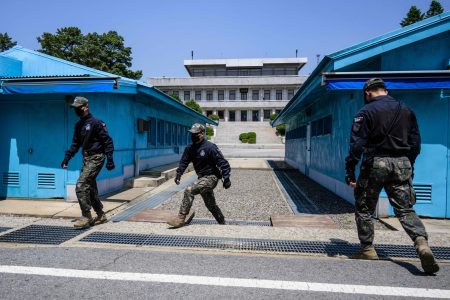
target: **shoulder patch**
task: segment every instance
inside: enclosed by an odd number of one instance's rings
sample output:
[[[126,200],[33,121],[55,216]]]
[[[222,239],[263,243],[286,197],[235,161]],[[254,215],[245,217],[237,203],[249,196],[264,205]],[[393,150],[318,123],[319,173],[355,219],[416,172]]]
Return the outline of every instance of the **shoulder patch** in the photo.
[[[361,116],[357,116],[359,117],[355,117],[353,121],[355,123],[359,123],[363,121],[365,119]]]

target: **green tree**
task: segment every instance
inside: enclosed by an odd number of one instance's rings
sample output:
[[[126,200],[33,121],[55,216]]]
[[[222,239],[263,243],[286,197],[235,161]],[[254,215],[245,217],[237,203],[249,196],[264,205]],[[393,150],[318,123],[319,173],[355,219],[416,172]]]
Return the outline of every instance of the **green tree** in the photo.
[[[401,21],[400,25],[403,27],[407,26],[422,20],[424,19],[424,14],[415,6],[411,6],[410,10],[408,12],[406,17]]]
[[[190,100],[185,101],[185,105],[194,110],[202,114],[203,112],[202,108],[200,106],[194,99],[190,99]]]
[[[433,16],[438,15],[444,12],[444,10],[442,6],[439,1],[433,0],[431,3],[429,8],[425,15],[425,18],[428,18]]]
[[[0,52],[6,51],[7,50],[13,47],[18,43],[14,41],[13,42],[11,37],[9,37],[8,33],[3,33],[5,34],[0,33]]]
[[[170,96],[175,99],[179,102],[181,102],[181,101],[178,95],[174,93],[173,92]]]
[[[41,46],[40,52],[103,71],[134,79],[140,79],[142,76],[142,71],[133,71],[129,69],[132,65],[131,48],[124,45],[124,39],[115,31],[111,31],[101,34],[94,32],[83,35],[80,29],[76,27],[64,27],[57,30],[55,34],[45,32],[37,39]]]

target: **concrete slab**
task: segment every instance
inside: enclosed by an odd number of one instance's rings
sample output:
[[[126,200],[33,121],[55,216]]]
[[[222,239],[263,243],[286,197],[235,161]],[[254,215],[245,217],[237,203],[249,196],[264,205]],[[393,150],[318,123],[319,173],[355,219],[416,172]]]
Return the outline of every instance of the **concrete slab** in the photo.
[[[128,219],[127,221],[138,222],[162,223],[165,223],[170,220],[174,218],[178,215],[178,211],[174,210],[170,210],[152,209],[148,208],[141,211]],[[193,213],[192,209],[189,214],[187,219],[189,219]]]
[[[300,227],[298,228],[309,227],[322,228],[337,229],[339,228],[337,224],[327,215],[297,215],[293,216],[283,215],[274,215],[269,218],[273,227]]]
[[[55,218],[77,218],[81,216],[81,211],[78,203],[74,204],[70,207],[60,212],[53,216]],[[102,201],[104,207],[103,209],[105,213],[107,213],[112,210],[124,204],[126,202],[108,201]],[[95,214],[94,210],[91,210],[92,215],[95,216]]]
[[[30,216],[47,217],[51,217],[69,208],[75,204],[72,202],[66,202],[62,200],[11,200],[9,199],[0,201],[0,214],[9,214]]]
[[[7,215],[17,215],[50,218],[75,218],[81,216],[79,205],[78,203],[70,202],[66,202],[62,200],[7,200],[0,201],[0,214]],[[122,205],[125,202],[114,202],[102,201],[106,213]]]
[[[147,187],[143,188],[133,188],[111,195],[106,198],[106,200],[111,201],[118,201],[122,202],[127,201],[127,202],[131,201],[144,194],[154,189],[154,187]]]
[[[450,231],[450,220],[446,219],[435,219],[421,218],[422,223],[423,222],[428,233],[432,232],[437,233],[449,233]],[[391,218],[380,218],[381,221],[386,223],[394,228],[399,231],[403,231],[403,228],[397,218],[393,217],[389,217]]]
[[[252,169],[265,170],[269,170],[271,169],[266,160],[262,159],[248,159],[242,158],[244,159],[230,159],[229,162],[232,169]]]

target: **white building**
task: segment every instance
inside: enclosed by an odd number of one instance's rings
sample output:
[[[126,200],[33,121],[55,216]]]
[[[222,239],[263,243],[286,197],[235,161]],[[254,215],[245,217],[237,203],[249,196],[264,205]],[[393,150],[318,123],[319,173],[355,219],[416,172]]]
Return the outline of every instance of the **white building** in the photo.
[[[149,83],[168,94],[178,96],[183,102],[190,99],[195,99],[203,109],[205,115],[217,114],[222,121],[262,121],[269,120],[270,114],[280,112],[296,92],[306,79],[306,76],[299,76],[298,72],[307,63],[307,58],[259,58],[257,59],[222,59],[200,60],[185,60],[184,65],[190,76],[185,78],[150,78]]]

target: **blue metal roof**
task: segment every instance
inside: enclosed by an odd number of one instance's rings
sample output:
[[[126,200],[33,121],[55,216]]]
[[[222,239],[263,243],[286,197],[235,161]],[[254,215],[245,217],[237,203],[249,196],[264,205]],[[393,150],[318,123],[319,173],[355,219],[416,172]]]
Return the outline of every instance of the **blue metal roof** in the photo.
[[[17,70],[14,70],[13,75],[3,74],[1,71],[8,72],[1,68],[1,59],[0,62],[0,94],[3,92],[1,87],[9,85],[9,89],[7,93],[66,93],[89,92],[109,92],[131,94],[136,94],[141,93],[146,95],[150,95],[165,103],[169,104],[172,108],[177,109],[194,116],[204,122],[210,124],[217,125],[217,123],[203,115],[193,110],[152,86],[141,81],[118,76],[114,74],[98,70],[55,57],[19,46],[16,46],[6,51],[0,53],[0,57],[4,57],[16,60],[21,62],[21,75],[17,75]],[[33,80],[42,83],[32,85],[23,83],[14,85],[12,83],[4,84],[14,79],[20,79],[23,81]],[[87,80],[92,80],[94,77],[97,81],[97,84],[85,84]],[[113,86],[111,80],[115,81],[116,87]],[[81,73],[83,78],[77,78]]]
[[[321,74],[324,72],[332,72],[366,59],[418,41],[450,30],[450,11],[424,20],[394,31],[377,37],[364,42],[328,55],[323,59],[274,121],[272,122],[272,126],[276,126],[285,122],[293,112],[294,109],[312,93],[316,92],[324,88],[322,85]]]

